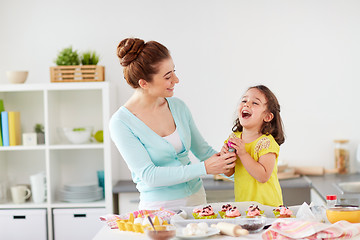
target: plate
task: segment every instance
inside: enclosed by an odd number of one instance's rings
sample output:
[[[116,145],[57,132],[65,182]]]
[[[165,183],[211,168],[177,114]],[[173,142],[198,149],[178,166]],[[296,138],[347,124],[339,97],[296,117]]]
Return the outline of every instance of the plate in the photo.
[[[182,233],[182,229],[184,228],[182,228],[177,231],[176,237],[182,239],[197,239],[206,238],[213,235],[217,234],[221,231],[219,229],[215,228],[209,228],[207,233],[204,235],[190,235],[192,236],[184,235]]]

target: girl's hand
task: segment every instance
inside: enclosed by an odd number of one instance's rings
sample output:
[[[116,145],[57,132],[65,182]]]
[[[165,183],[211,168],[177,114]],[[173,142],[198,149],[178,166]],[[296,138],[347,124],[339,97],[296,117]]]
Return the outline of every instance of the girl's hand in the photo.
[[[231,139],[227,140],[231,142],[231,147],[232,147],[236,150],[236,154],[240,157],[242,155],[247,153],[245,148],[245,144],[242,139],[238,138],[229,138]]]
[[[230,172],[235,167],[236,155],[235,153],[231,152],[227,152],[225,153],[219,153],[215,154],[208,159],[204,162],[207,174],[214,174],[212,175],[221,174],[226,174]]]

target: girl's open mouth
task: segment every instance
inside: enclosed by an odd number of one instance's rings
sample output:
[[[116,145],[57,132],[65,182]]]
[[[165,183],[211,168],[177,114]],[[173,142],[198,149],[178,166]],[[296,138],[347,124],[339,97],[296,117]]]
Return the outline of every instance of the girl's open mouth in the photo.
[[[247,111],[243,111],[242,114],[242,118],[246,119],[251,117],[252,114],[251,113]]]

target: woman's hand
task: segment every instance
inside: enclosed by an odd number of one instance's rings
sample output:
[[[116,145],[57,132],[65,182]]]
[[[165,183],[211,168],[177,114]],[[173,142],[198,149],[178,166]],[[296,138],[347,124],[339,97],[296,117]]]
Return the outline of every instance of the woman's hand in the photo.
[[[212,175],[221,174],[226,174],[230,173],[235,166],[236,156],[236,154],[232,152],[228,152],[224,153],[217,153],[212,156],[204,162],[207,174],[214,174]]]
[[[229,150],[227,143],[224,143],[224,144],[220,152],[221,155],[228,153],[228,148]]]

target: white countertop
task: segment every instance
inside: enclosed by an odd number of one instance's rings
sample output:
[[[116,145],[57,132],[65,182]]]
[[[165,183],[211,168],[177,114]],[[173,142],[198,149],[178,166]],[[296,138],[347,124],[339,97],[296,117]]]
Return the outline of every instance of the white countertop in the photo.
[[[129,240],[127,239],[136,240],[146,240],[151,239],[146,236],[146,234],[137,233],[125,231],[121,231],[118,229],[111,229],[106,224],[97,234],[93,239],[94,240],[115,240],[124,239]],[[234,237],[223,235],[216,235],[209,237],[206,239],[221,240],[219,239],[224,240],[245,239],[262,239],[261,235],[265,230],[261,231],[261,232],[240,237]],[[175,237],[174,240],[181,239]]]

